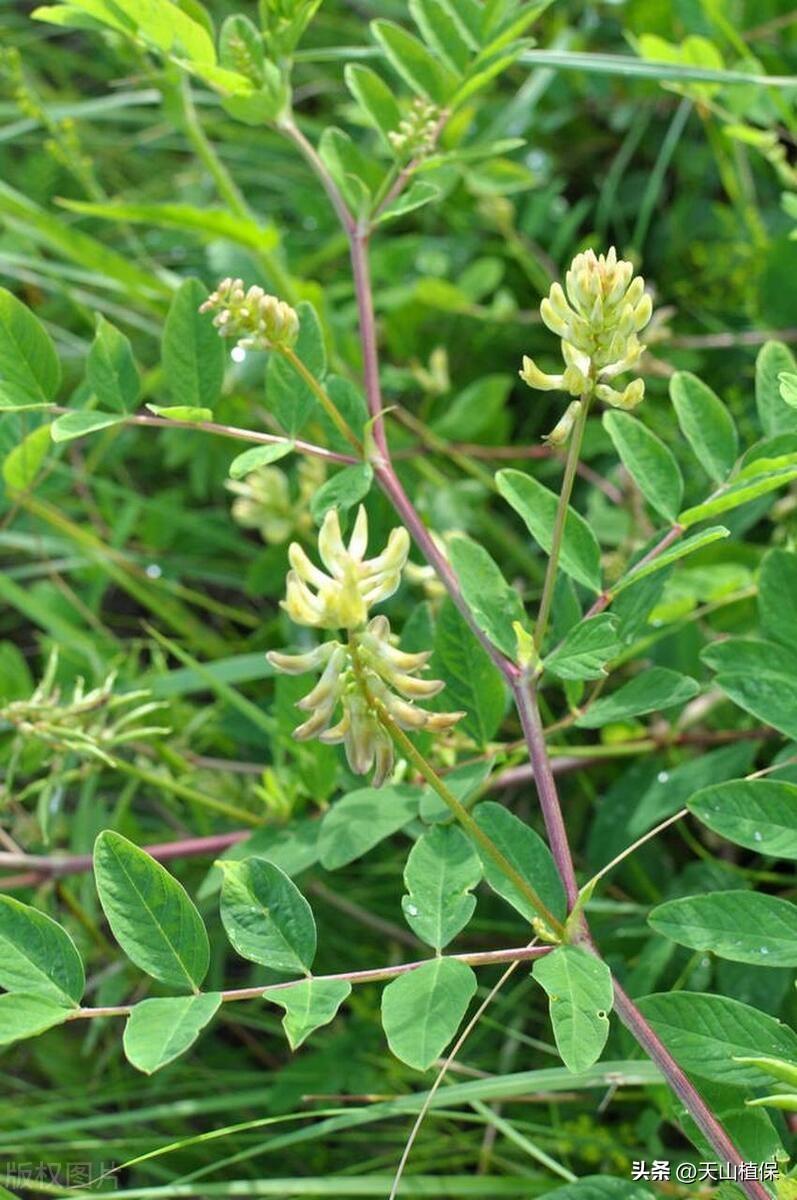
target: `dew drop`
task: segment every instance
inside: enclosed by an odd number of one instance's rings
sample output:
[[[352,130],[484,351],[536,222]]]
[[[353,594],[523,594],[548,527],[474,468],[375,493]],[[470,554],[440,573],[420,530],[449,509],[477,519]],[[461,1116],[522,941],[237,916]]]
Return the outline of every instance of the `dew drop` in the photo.
[[[669,772],[665,771],[660,771],[657,776],[658,783],[666,783],[669,779]]]
[[[408,915],[414,917],[418,916],[419,912],[418,908],[414,905],[410,904],[411,905],[407,905],[406,910]]]
[[[769,949],[767,947],[763,946],[759,948],[762,955],[766,955],[769,953]]]
[[[246,359],[246,348],[239,346],[235,346],[231,351],[231,357],[234,362],[241,363]]]
[[[755,831],[753,835],[755,841],[758,842],[762,841],[762,835],[760,831]]]
[[[145,573],[149,579],[159,579],[162,575],[162,568],[156,563],[150,563],[145,569]]]

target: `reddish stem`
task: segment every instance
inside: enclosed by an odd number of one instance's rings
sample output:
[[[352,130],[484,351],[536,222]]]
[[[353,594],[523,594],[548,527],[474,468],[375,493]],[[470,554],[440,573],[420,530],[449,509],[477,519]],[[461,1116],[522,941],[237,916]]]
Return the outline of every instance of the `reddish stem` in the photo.
[[[68,856],[41,856],[0,852],[0,868],[29,868],[28,874],[2,879],[2,885],[6,890],[11,886],[32,886],[44,879],[86,872],[92,869],[93,859],[91,854]],[[251,836],[251,830],[241,830],[233,832],[198,838],[185,839],[142,847],[144,851],[161,863],[179,858],[198,856],[213,856]]]

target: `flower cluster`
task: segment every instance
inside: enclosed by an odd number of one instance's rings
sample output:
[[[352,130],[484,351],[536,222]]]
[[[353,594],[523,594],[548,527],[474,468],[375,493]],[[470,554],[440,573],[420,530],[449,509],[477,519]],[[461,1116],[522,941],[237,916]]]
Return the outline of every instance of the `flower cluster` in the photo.
[[[374,769],[373,786],[380,786],[391,773],[394,763],[393,742],[379,715],[382,710],[402,729],[441,731],[454,725],[462,713],[429,712],[415,705],[414,700],[433,698],[444,686],[442,682],[418,677],[426,666],[431,652],[407,654],[394,645],[388,620],[382,615],[369,619],[369,607],[393,594],[398,587],[409,549],[409,536],[403,528],[394,529],[382,554],[365,560],[368,534],[366,510],[360,506],[348,546],[343,542],[337,511],[328,511],[319,534],[319,554],[328,574],[314,565],[298,543],[289,547],[291,565],[283,607],[297,623],[321,629],[346,629],[348,642],[327,641],[306,654],[292,655],[271,651],[267,658],[277,669],[294,675],[321,669],[319,682],[297,705],[309,718],[294,731],[299,741],[315,737],[328,744],[343,743],[351,770],[360,775]],[[340,718],[332,724],[339,709]]]
[[[638,363],[644,348],[637,335],[651,319],[652,305],[642,277],[633,275],[632,263],[618,259],[613,246],[607,254],[596,256],[592,249],[577,255],[566,274],[564,288],[555,282],[540,307],[541,317],[549,329],[560,337],[565,370],[560,375],[549,375],[541,371],[530,357],[525,357],[520,375],[529,386],[538,390],[562,390],[579,399],[572,403],[548,440],[558,445],[566,441],[584,398],[594,395],[611,406],[626,409],[634,408],[644,397],[643,379],[635,378],[620,392],[605,382],[634,368]]]
[[[298,497],[292,494],[288,476],[277,466],[258,467],[240,480],[229,480],[225,485],[236,497],[232,505],[232,518],[244,528],[256,529],[264,541],[271,544],[282,544],[295,534],[307,535],[314,525],[308,507],[309,501],[324,481],[325,469],[323,460],[306,456],[300,460],[297,470]]]
[[[215,312],[213,323],[223,337],[234,337],[241,348],[268,350],[280,347],[293,347],[299,332],[299,318],[294,309],[255,284],[246,290],[241,279],[226,278],[199,308],[202,313]]]
[[[423,157],[433,150],[437,139],[440,120],[440,112],[435,106],[420,98],[415,98],[407,116],[401,120],[397,129],[389,132],[387,136],[393,150],[400,157],[405,159]]]

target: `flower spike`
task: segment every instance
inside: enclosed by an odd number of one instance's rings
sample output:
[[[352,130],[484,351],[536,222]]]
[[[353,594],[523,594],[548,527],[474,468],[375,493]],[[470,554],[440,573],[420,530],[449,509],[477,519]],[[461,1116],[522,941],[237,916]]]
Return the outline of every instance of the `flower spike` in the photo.
[[[343,539],[337,510],[327,512],[318,537],[319,556],[326,570],[317,567],[297,542],[289,547],[290,569],[283,606],[296,623],[320,629],[345,629],[349,642],[330,641],[301,656],[272,651],[266,657],[277,670],[292,674],[321,669],[319,681],[296,705],[309,716],[293,733],[299,741],[315,737],[327,744],[343,743],[350,769],[358,775],[373,771],[373,786],[380,786],[391,773],[394,765],[393,743],[380,718],[380,706],[402,730],[446,731],[465,714],[426,711],[414,702],[435,697],[445,685],[440,681],[421,678],[432,652],[406,653],[394,644],[388,620],[383,614],[369,618],[369,607],[395,593],[409,552],[409,534],[401,527],[393,530],[382,553],[366,560],[368,536],[367,514],[360,506],[347,545]]]
[[[637,336],[648,323],[652,314],[652,304],[641,276],[633,277],[633,264],[619,259],[613,246],[606,255],[597,255],[590,249],[576,256],[565,276],[565,287],[555,282],[539,308],[544,324],[560,338],[565,368],[562,374],[545,374],[528,355],[524,357],[520,377],[532,388],[543,391],[561,390],[582,401],[594,395],[606,404],[626,410],[635,407],[644,396],[644,382],[637,377],[620,392],[605,382],[636,367],[644,349]],[[571,403],[564,416],[546,440],[555,445],[566,443],[578,411]]]

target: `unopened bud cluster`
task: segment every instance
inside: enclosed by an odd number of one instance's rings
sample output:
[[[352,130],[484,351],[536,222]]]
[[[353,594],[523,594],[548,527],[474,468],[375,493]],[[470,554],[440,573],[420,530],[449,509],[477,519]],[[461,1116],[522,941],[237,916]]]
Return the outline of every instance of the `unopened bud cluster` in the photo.
[[[421,98],[415,98],[408,115],[400,121],[398,128],[389,132],[387,136],[393,150],[400,158],[417,158],[426,155],[434,149],[439,129],[440,113],[436,106]]]
[[[322,670],[317,684],[297,705],[310,716],[293,733],[299,741],[315,737],[328,744],[343,743],[351,770],[360,775],[374,769],[373,785],[378,786],[391,774],[394,761],[393,743],[380,718],[380,707],[404,730],[448,730],[463,714],[428,712],[413,702],[437,695],[444,683],[417,677],[427,664],[431,652],[407,654],[394,645],[388,620],[382,615],[369,619],[370,606],[389,597],[397,590],[409,548],[409,536],[403,528],[394,529],[382,554],[365,560],[368,534],[366,510],[360,506],[348,546],[343,542],[337,511],[328,511],[319,534],[319,554],[327,573],[314,565],[298,543],[289,547],[291,565],[283,607],[297,623],[321,629],[346,629],[349,642],[329,641],[300,656],[270,651],[267,659],[279,670],[294,674]]]
[[[245,349],[252,348],[266,350],[282,347],[293,347],[299,332],[299,318],[294,309],[276,297],[268,294],[261,287],[254,285],[246,289],[242,280],[227,278],[220,283],[217,288],[199,308],[202,313],[215,312],[213,323],[222,336],[235,338],[238,345]]]
[[[287,474],[276,466],[258,467],[240,480],[230,480],[225,485],[235,496],[232,506],[232,517],[242,527],[257,530],[264,541],[271,544],[282,544],[295,534],[306,534],[314,527],[308,507],[310,500],[326,478],[323,460],[306,456],[299,462],[296,474],[299,495],[293,495]]]
[[[584,399],[594,395],[611,406],[627,410],[636,407],[644,396],[644,381],[635,377],[621,392],[606,382],[634,368],[638,363],[644,348],[637,335],[650,321],[652,305],[641,276],[633,276],[633,264],[619,259],[612,247],[607,254],[598,256],[590,249],[576,256],[566,274],[564,287],[555,282],[540,307],[541,318],[549,329],[561,338],[564,372],[557,375],[543,373],[530,357],[525,357],[520,375],[530,387],[540,390],[563,390],[580,399],[572,402],[548,439],[553,445],[566,442]]]

